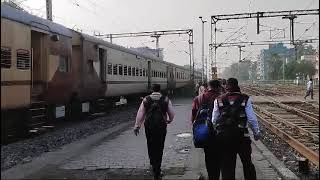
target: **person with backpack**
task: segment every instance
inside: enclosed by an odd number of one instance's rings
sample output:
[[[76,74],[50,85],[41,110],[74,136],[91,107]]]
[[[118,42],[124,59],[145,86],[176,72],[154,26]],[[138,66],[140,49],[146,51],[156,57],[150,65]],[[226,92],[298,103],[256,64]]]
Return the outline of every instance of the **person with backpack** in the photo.
[[[172,104],[168,97],[161,94],[160,91],[161,88],[159,84],[154,84],[152,88],[153,91],[151,95],[145,97],[142,102],[137,113],[135,126],[134,127],[134,134],[137,136],[139,133],[139,129],[144,122],[145,131],[147,142],[148,154],[151,166],[153,171],[154,179],[159,179],[161,174],[161,165],[166,134],[167,132],[167,124],[171,123],[175,115]]]
[[[212,122],[215,128],[217,143],[220,149],[219,151],[221,158],[221,162],[222,179],[235,179],[236,155],[239,154],[243,167],[244,176],[246,180],[256,180],[256,171],[251,159],[251,142],[248,129],[248,125],[252,129],[255,141],[260,139],[260,132],[257,118],[253,110],[251,98],[248,95],[241,93],[237,79],[233,78],[229,78],[227,81],[226,86],[227,93],[224,94],[216,98],[212,114]]]
[[[213,103],[216,97],[220,96],[220,82],[217,80],[213,80],[209,81],[209,88],[207,92],[198,96],[193,100],[192,107],[192,114],[191,121],[194,127],[195,126],[196,126],[197,121],[202,121],[200,120],[203,119],[202,111],[206,113],[204,118],[208,120],[210,123],[211,119],[212,111],[213,107]],[[205,160],[206,167],[208,174],[209,180],[215,179],[219,179],[220,173],[219,162],[219,158],[217,155],[217,149],[215,146],[215,141],[214,136],[209,136],[209,140],[207,144],[207,145],[204,146]],[[194,132],[194,136],[198,136],[195,134]],[[204,110],[209,109],[206,111]],[[210,125],[212,125],[211,122]]]

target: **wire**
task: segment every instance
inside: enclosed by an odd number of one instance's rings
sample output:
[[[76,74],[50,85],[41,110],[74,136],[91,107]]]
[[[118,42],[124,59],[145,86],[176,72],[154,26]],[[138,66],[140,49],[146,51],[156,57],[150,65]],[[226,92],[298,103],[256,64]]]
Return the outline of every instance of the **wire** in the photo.
[[[221,43],[219,43],[219,46],[226,42],[233,36],[242,30],[245,26],[245,25],[239,28],[239,29],[229,36]]]
[[[300,37],[295,40],[298,40],[307,32],[317,23],[315,21],[312,25],[305,29],[305,31],[299,36]]]

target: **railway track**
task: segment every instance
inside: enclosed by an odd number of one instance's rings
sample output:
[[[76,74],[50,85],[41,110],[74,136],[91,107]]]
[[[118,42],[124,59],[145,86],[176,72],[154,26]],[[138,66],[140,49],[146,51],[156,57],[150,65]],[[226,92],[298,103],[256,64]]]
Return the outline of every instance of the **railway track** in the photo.
[[[311,162],[319,168],[319,129],[318,124],[313,123],[305,119],[304,117],[293,114],[285,109],[277,106],[271,103],[272,104],[264,104],[254,105],[256,113],[259,118],[261,123],[271,130],[272,132],[276,134],[303,156],[307,158]]]
[[[271,96],[279,95],[279,93],[274,92],[270,93],[266,93],[266,91],[261,92],[261,91],[255,88],[249,87],[243,87],[243,90],[250,95],[257,95],[264,96],[268,101],[264,103],[255,103],[254,106],[256,113],[259,118],[261,123],[263,124],[287,143],[303,156],[305,157],[316,166],[319,167],[319,113],[318,115],[319,108],[310,104],[306,104],[305,102],[285,103],[281,103]]]

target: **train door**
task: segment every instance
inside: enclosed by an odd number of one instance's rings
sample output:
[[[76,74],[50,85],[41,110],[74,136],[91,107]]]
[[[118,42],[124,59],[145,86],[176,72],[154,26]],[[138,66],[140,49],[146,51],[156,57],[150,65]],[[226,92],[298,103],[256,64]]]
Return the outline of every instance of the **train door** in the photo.
[[[147,75],[148,73],[148,92],[151,88],[151,61],[148,61],[148,70]]]
[[[174,82],[173,71],[173,67],[171,66],[167,66],[167,87],[169,90],[173,90],[174,88]]]
[[[106,83],[106,82],[107,76],[106,78],[107,73],[106,75],[107,56],[106,50],[102,48],[99,48],[99,58],[100,70],[100,74],[99,74],[101,82]]]
[[[43,93],[43,92],[46,88],[46,80],[45,78],[47,77],[46,64],[47,56],[46,51],[45,42],[44,42],[46,34],[36,31],[31,31],[31,40],[32,56],[31,82],[31,96],[33,100],[39,99],[39,95]]]

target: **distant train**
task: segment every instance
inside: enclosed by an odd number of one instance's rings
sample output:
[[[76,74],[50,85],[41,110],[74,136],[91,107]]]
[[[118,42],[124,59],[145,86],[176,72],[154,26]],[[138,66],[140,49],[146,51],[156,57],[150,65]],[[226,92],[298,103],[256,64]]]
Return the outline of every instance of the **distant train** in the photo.
[[[171,92],[175,89],[187,86],[192,81],[190,69],[163,61],[155,57],[148,56],[131,50],[67,28],[63,26],[5,5],[1,5],[1,111],[2,137],[14,136],[14,131],[25,131],[49,122],[54,123],[56,118],[63,118],[69,110],[68,105],[73,95],[76,95],[80,102],[82,113],[92,113],[100,111],[98,106],[115,103],[122,96],[145,93],[149,91],[151,84],[156,83],[161,84],[161,89]],[[201,78],[201,72],[194,72],[194,82],[199,82]]]

